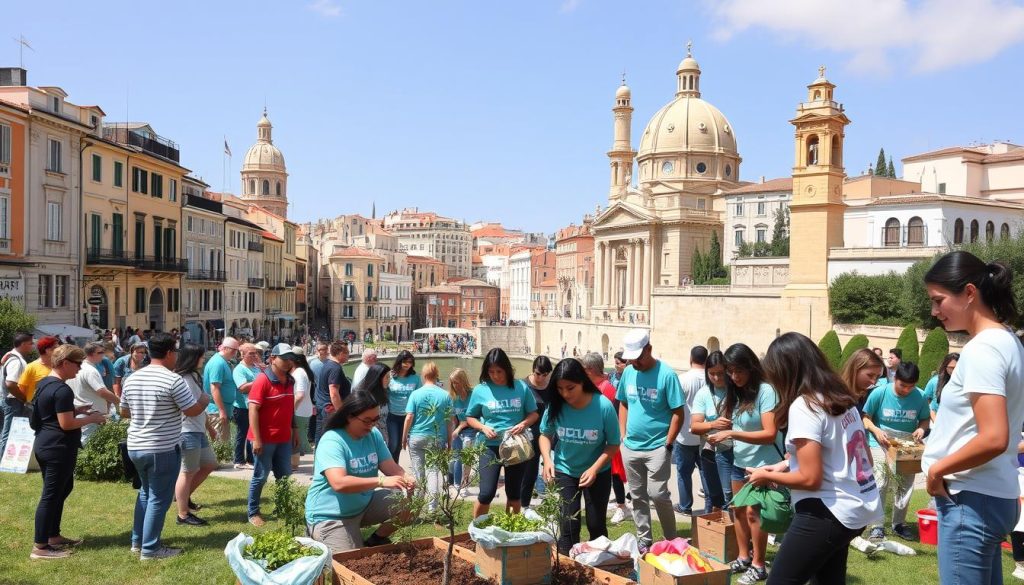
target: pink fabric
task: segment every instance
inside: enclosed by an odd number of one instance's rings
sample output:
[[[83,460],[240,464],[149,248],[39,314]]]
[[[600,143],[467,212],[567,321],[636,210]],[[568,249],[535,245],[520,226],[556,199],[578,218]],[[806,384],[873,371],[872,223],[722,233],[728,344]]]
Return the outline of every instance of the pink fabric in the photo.
[[[670,541],[665,540],[654,543],[650,549],[650,553],[657,555],[665,553],[673,553],[681,555],[690,547],[688,540],[678,537]]]

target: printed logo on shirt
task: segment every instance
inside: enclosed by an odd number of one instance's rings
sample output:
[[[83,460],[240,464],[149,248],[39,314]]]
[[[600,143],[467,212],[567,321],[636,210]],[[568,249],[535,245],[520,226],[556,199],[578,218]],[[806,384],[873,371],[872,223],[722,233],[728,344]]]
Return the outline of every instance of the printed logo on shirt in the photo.
[[[583,444],[593,444],[597,442],[599,434],[597,429],[585,429],[570,427],[558,427],[556,432],[559,439],[568,443]]]
[[[493,400],[486,403],[488,410],[492,413],[497,413],[516,412],[522,410],[522,399],[518,398],[512,398],[514,399],[500,400]]]
[[[882,416],[891,420],[895,420],[909,422],[916,422],[918,417],[918,410],[909,410],[886,408],[882,408],[881,411]]]
[[[876,481],[873,474],[873,470],[868,443],[865,431],[858,429],[853,434],[846,446],[848,460],[854,468],[855,476],[858,484],[862,486],[861,493],[865,493],[876,488]],[[850,417],[849,412],[843,420],[844,428],[849,424],[846,419]]]
[[[632,401],[637,400],[644,402],[652,403],[657,402],[659,394],[659,389],[656,387],[647,388],[640,386],[639,387],[631,384],[626,387],[626,391],[627,399]]]
[[[376,470],[378,466],[378,457],[376,453],[371,453],[364,457],[354,457],[349,459],[349,472],[353,474],[370,472]]]

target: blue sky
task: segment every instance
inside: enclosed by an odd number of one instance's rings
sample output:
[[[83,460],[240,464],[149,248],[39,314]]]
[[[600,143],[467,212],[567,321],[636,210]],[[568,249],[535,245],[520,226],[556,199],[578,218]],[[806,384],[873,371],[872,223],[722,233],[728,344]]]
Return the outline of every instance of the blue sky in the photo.
[[[633,147],[652,113],[673,98],[676,67],[690,38],[702,70],[702,96],[724,112],[737,134],[745,181],[789,175],[793,160],[791,115],[823,63],[852,122],[847,133],[847,173],[858,174],[875,160],[881,145],[898,159],[930,149],[1004,138],[1024,143],[1024,118],[1019,114],[1024,8],[1021,0],[862,0],[720,0],[619,2],[588,0],[382,2],[364,0],[97,2],[53,2],[44,10],[26,1],[4,7],[0,65],[17,65],[19,45],[11,38],[23,34],[35,49],[24,53],[30,84],[63,86],[74,103],[102,105],[110,121],[145,121],[181,146],[182,163],[220,191],[225,135],[234,154],[227,189],[238,192],[240,160],[256,135],[255,126],[265,102],[290,173],[291,218],[300,221],[352,212],[368,214],[375,200],[378,213],[413,205],[467,220],[502,220],[507,226],[551,232],[608,201],[607,151],[612,144],[612,101],[624,69],[634,95]]]

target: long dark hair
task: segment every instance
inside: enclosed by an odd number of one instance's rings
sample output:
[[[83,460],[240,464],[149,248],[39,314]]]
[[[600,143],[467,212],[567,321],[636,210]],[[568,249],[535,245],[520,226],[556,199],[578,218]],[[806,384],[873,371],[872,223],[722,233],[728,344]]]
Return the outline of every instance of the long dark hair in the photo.
[[[338,429],[344,429],[347,425],[350,419],[359,415],[368,410],[379,407],[380,403],[370,394],[366,392],[355,390],[343,400],[341,409],[338,410],[325,421],[324,426],[324,431]]]
[[[951,374],[947,372],[947,368],[950,362],[960,360],[960,354],[956,352],[951,353],[947,354],[941,363],[938,373],[938,379],[936,389],[935,398],[937,405],[941,400],[941,394],[944,387],[951,378]]]
[[[199,371],[199,364],[204,354],[203,349],[196,344],[186,343],[181,346],[177,353],[177,359],[174,372],[182,376],[192,376],[197,383],[201,380],[201,374]]]
[[[742,387],[736,386],[731,376],[727,375],[726,380],[727,394],[722,403],[723,412],[719,413],[731,419],[739,412],[752,409],[756,401],[764,375],[760,361],[756,355],[746,344],[737,343],[730,346],[724,353],[724,362],[727,368],[731,367],[747,371],[749,375],[747,383]]]
[[[1011,269],[1005,264],[998,261],[987,264],[969,252],[963,251],[955,251],[940,257],[924,276],[924,283],[937,285],[959,296],[968,284],[972,284],[978,289],[982,302],[995,313],[996,318],[1005,323],[1014,321],[1018,315],[1012,284],[1013,276]]]
[[[715,350],[708,355],[705,361],[704,371],[705,375],[705,383],[709,389],[713,391],[715,387],[707,372],[712,368],[719,366],[725,366],[725,358],[723,353],[719,350]]]
[[[368,368],[367,372],[363,379],[351,390],[354,392],[364,392],[370,394],[378,404],[386,404],[388,395],[388,388],[383,385],[383,379],[386,374],[391,371],[391,368],[383,364],[374,364]]]
[[[557,422],[563,406],[567,403],[558,391],[557,382],[563,379],[581,385],[584,392],[592,394],[600,394],[600,390],[593,384],[580,361],[574,358],[561,360],[555,367],[546,390],[548,401],[547,407],[549,420]]]
[[[506,377],[506,383],[509,388],[515,388],[515,372],[510,360],[505,352],[500,348],[493,348],[486,355],[482,365],[479,379],[480,383],[493,383],[490,379],[488,372],[490,366],[496,366],[504,370]]]
[[[415,374],[415,356],[408,350],[401,350],[396,357],[391,370],[397,375],[397,372],[401,371],[401,366],[406,360],[411,360],[413,363],[408,372],[405,373],[403,377],[410,376]]]
[[[778,393],[779,401],[773,411],[777,428],[782,429],[788,426],[789,407],[802,395],[812,408],[833,416],[841,415],[857,405],[857,396],[833,370],[823,353],[812,340],[799,333],[789,332],[775,339],[770,345],[763,361],[764,375]]]
[[[546,355],[539,355],[533,360],[531,373],[536,372],[542,374],[546,374],[552,372],[553,368],[551,360]]]

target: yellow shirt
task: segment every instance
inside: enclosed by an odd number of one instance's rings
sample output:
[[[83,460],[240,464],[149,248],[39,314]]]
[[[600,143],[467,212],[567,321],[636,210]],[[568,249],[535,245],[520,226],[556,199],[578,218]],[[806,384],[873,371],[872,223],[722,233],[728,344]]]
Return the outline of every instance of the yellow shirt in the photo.
[[[51,373],[51,368],[45,365],[37,359],[27,365],[18,382],[19,385],[26,396],[27,401],[32,401],[38,382],[40,381]]]

